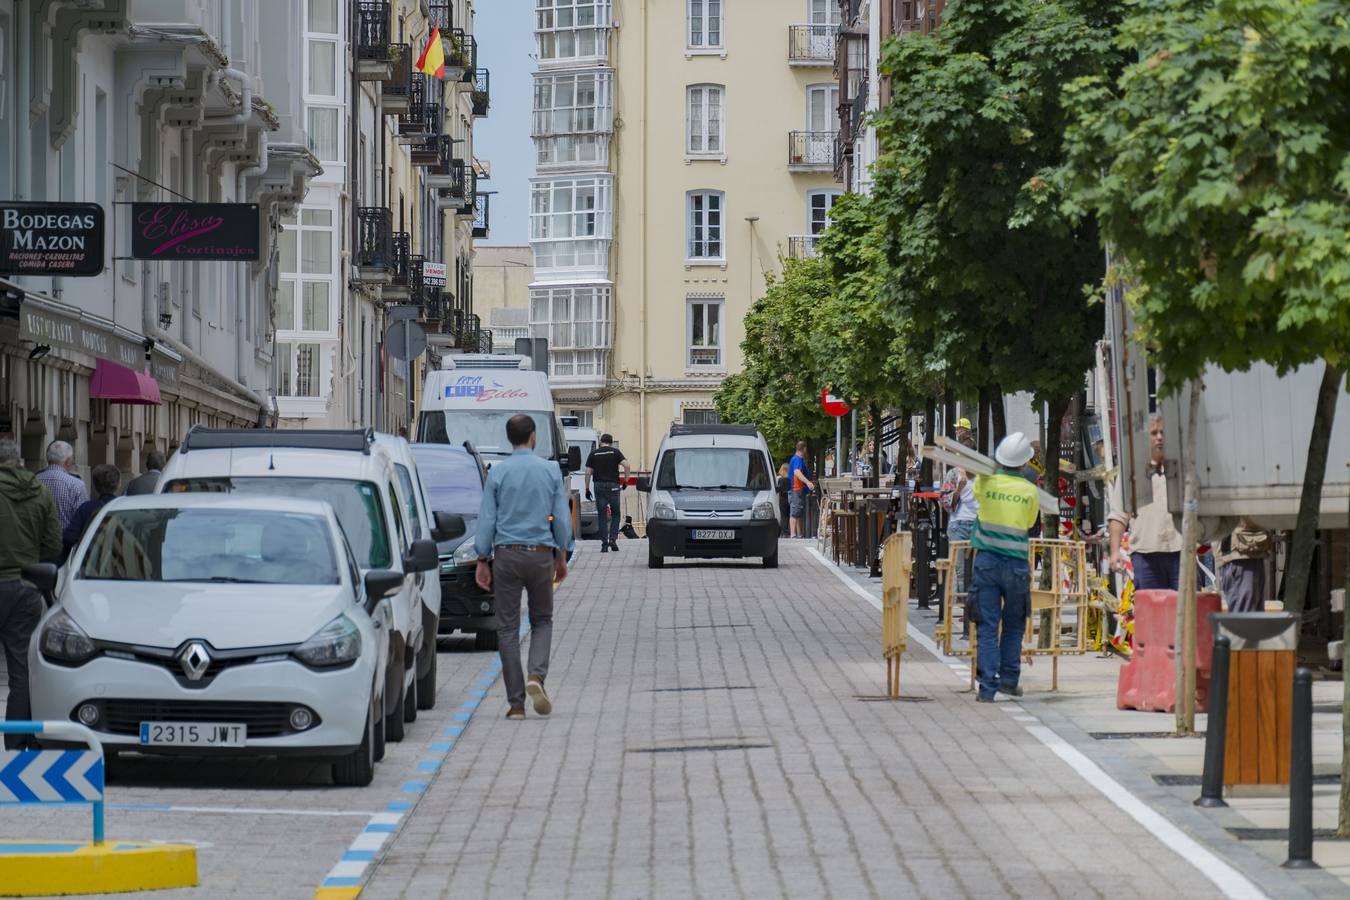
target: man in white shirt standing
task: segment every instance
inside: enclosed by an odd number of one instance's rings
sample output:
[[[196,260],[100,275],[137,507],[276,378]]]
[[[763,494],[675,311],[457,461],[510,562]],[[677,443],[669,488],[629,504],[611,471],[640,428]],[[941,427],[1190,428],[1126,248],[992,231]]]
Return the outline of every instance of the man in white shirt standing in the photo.
[[[1122,549],[1122,538],[1129,529],[1129,558],[1133,568],[1133,579],[1136,590],[1177,590],[1179,583],[1179,562],[1184,543],[1182,536],[1176,528],[1167,506],[1167,489],[1164,471],[1164,436],[1161,416],[1153,413],[1149,420],[1151,455],[1151,502],[1145,504],[1132,516],[1123,511],[1123,494],[1119,476],[1111,489],[1111,511],[1108,520],[1110,540],[1110,562],[1113,572],[1125,573],[1126,565]]]

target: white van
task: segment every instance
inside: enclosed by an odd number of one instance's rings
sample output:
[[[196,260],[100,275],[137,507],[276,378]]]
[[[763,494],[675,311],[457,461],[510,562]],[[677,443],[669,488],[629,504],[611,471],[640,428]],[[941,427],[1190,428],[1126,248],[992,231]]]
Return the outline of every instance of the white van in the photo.
[[[564,433],[569,449],[573,447],[577,448],[581,465],[569,474],[570,488],[576,496],[581,497],[579,516],[579,528],[582,537],[593,537],[598,535],[598,517],[595,501],[585,499],[585,465],[598,443],[599,433],[594,429],[572,424],[577,421],[575,417],[563,416],[562,420]]]
[[[330,502],[363,571],[390,569],[405,573],[404,585],[392,598],[394,625],[386,698],[386,734],[389,740],[401,740],[405,723],[416,719],[420,691],[426,689],[434,700],[436,633],[440,602],[437,572],[439,558],[434,537],[452,526],[451,518],[432,513],[405,486],[410,479],[416,487],[415,471],[390,446],[400,438],[377,438],[371,430],[334,431],[316,430],[212,429],[194,427],[163,469],[158,488],[160,493],[209,492],[276,495]]]
[[[661,568],[667,555],[691,558],[732,558],[761,557],[766,568],[778,566],[779,511],[773,467],[766,441],[753,425],[691,425],[675,424],[660,442],[652,476],[639,476],[636,489],[650,494],[646,524],[650,568]]]

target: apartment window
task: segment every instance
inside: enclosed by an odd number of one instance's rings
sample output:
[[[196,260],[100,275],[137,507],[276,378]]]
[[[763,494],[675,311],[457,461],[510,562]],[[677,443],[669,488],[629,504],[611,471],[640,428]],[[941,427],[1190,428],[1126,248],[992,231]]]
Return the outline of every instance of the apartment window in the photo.
[[[274,359],[277,395],[285,397],[319,397],[320,369],[320,345],[316,343],[284,343],[278,342]]]
[[[574,408],[563,411],[562,415],[569,415],[575,417],[578,422],[578,427],[585,428],[594,428],[594,409],[588,408],[579,409]]]
[[[809,0],[809,8],[810,24],[817,25],[840,25],[840,6],[837,0]]]
[[[338,108],[310,106],[307,111],[307,136],[309,149],[320,161],[336,161],[339,156],[339,121]]]
[[[603,269],[607,262],[609,240],[612,235],[612,176],[601,176],[535,180],[531,187],[531,241],[534,245],[536,269],[579,268]]]
[[[688,299],[687,336],[687,365],[689,369],[719,369],[724,366],[722,347],[722,314],[724,299],[720,297],[700,297]]]
[[[724,128],[724,88],[719,85],[693,85],[687,89],[687,117],[688,127],[687,152],[694,156],[722,156],[725,152],[723,136]]]
[[[338,34],[338,21],[337,0],[308,0],[308,31],[327,34]]]
[[[530,329],[532,337],[549,339],[550,361],[550,374],[555,377],[604,376],[607,356],[611,343],[610,323],[612,288],[606,284],[537,288],[531,290]]]
[[[682,408],[682,422],[687,425],[714,425],[721,424],[721,418],[716,409]]]
[[[688,0],[688,47],[693,48],[721,48],[723,44],[723,0]]]
[[[332,210],[327,208],[302,208],[298,221],[294,216],[282,218],[283,229],[278,244],[279,267],[281,272],[276,301],[276,325],[279,331],[330,332],[332,325],[332,306],[335,293],[335,235]]]
[[[808,194],[808,233],[812,236],[819,236],[828,226],[830,213],[833,206],[841,196],[841,191],[813,191]]]
[[[724,193],[715,191],[690,192],[687,196],[687,259],[722,261],[725,257],[723,239]]]
[[[838,113],[839,97],[838,86],[832,84],[810,85],[807,90],[807,131],[814,133],[835,132],[839,130],[839,117]]]
[[[605,43],[610,22],[610,0],[536,0],[536,29],[540,61],[556,61],[604,57],[607,48]]]

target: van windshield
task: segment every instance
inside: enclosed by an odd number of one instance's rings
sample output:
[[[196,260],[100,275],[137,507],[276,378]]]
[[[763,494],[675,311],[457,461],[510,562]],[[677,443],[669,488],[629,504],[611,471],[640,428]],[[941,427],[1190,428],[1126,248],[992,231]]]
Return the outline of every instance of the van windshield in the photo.
[[[769,468],[763,453],[753,449],[723,448],[683,448],[668,451],[662,457],[656,483],[657,488],[663,490],[698,489],[725,489],[761,491],[770,489]]]
[[[374,484],[362,481],[274,476],[270,477],[236,477],[176,479],[167,486],[166,493],[209,492],[257,494],[326,501],[331,504],[353,552],[362,568],[369,569],[389,568],[391,564],[390,542],[378,490]]]
[[[469,440],[482,455],[507,456],[513,451],[506,436],[506,423],[518,411],[485,409],[424,410],[419,417],[417,440],[424,443],[443,443],[459,446]],[[555,456],[552,435],[552,414],[548,412],[520,411],[531,416],[535,423],[537,439],[535,454],[549,460]]]

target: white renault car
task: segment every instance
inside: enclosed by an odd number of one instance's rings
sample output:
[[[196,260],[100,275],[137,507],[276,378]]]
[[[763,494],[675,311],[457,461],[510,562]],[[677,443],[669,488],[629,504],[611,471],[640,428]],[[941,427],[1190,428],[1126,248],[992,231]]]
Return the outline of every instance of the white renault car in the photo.
[[[392,615],[390,599],[402,586],[404,573],[385,569],[362,572],[329,503],[276,497],[169,494],[119,498],[102,509],[60,574],[49,564],[28,567],[24,574],[54,601],[40,622],[29,649],[33,718],[79,722],[96,732],[107,751],[232,755],[300,755],[332,758],[334,781],[347,785],[368,785],[384,748],[385,669],[389,665]]]

